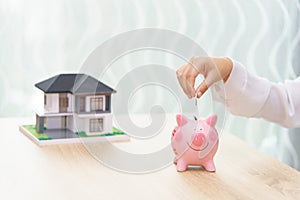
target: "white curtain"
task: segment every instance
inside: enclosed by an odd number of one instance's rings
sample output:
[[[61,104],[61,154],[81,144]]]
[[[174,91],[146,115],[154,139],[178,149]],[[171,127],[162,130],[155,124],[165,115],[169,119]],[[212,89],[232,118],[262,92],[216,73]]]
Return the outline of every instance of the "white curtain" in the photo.
[[[300,74],[300,23],[299,15],[300,11],[299,0],[250,0],[246,1],[232,0],[191,0],[187,1],[175,0],[133,0],[129,1],[117,0],[90,0],[86,1],[78,0],[45,1],[33,0],[23,1],[19,0],[0,0],[0,71],[0,116],[33,116],[32,110],[41,101],[34,89],[34,83],[61,72],[79,71],[81,65],[91,51],[113,35],[126,31],[144,27],[151,27],[169,29],[179,32],[191,38],[199,44],[212,56],[229,56],[242,62],[251,72],[267,78],[272,81],[281,81],[294,78]],[[275,157],[299,169],[299,129],[288,130],[277,125],[258,119],[248,119],[241,117],[229,116],[225,128],[255,146]],[[177,63],[172,67],[176,69],[183,63]]]
[[[251,72],[275,82],[281,82],[287,79],[293,79],[300,74],[300,6],[299,0],[269,0],[263,1],[257,0],[253,0],[245,2],[234,0],[226,0],[221,3],[216,15],[221,19],[219,23],[226,23],[222,27],[222,31],[217,31],[218,44],[222,43],[223,49],[218,46],[211,49],[211,54],[228,55],[242,62]],[[234,116],[230,116],[226,125],[229,130],[244,139],[251,144],[295,168],[300,169],[300,133],[299,129],[286,129],[274,124],[258,119],[248,119]],[[216,26],[216,30],[221,29]]]

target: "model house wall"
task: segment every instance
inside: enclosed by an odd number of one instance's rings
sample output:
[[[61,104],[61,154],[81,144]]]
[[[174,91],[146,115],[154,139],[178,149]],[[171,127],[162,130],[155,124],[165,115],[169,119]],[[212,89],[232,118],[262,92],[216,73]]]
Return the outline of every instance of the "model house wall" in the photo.
[[[44,107],[45,113],[58,113],[59,111],[59,107],[58,100],[59,96],[58,92],[57,94],[49,94],[45,93],[44,96],[45,100],[44,98]]]
[[[67,93],[68,99],[68,103],[69,101],[68,106],[69,104],[67,111],[68,112],[73,112],[74,110],[74,95],[73,95],[69,93]]]
[[[110,104],[106,101],[110,101],[110,95],[84,95],[76,96],[69,93],[67,94],[68,100],[68,108],[66,113],[71,113],[74,109],[74,115],[70,115],[65,116],[64,113],[59,111],[59,94],[45,94],[45,106],[44,104],[45,113],[52,114],[60,114],[56,116],[47,117],[47,120],[45,120],[45,125],[48,129],[52,129],[67,128],[75,132],[79,132],[83,131],[90,135],[94,132],[97,134],[102,133],[111,132],[112,128],[112,114],[110,114]],[[91,124],[93,119],[101,119],[101,124],[99,124],[101,131],[97,131],[93,131]],[[80,102],[79,98],[84,99],[84,110],[80,109],[80,104],[78,109],[75,109],[75,101],[76,97]],[[97,111],[91,109],[96,105],[92,105],[95,99],[101,99],[100,109],[97,108]],[[80,114],[76,116],[75,114]]]
[[[74,117],[72,116],[68,116],[67,119],[67,125],[68,129],[73,130],[71,131],[75,132],[77,131],[78,130],[74,128],[74,124],[75,122],[74,121]]]
[[[47,119],[45,123],[47,128],[50,129],[57,129],[61,128],[62,121],[61,116],[58,116],[54,117],[47,117]]]
[[[105,114],[89,116],[78,115],[74,115],[74,125],[72,131],[76,132],[77,131],[84,131],[89,135],[103,133],[108,133],[112,131],[112,114],[108,113]],[[90,131],[91,121],[97,119],[102,119],[103,121],[103,126],[102,124],[103,129],[102,131],[98,131],[94,132],[91,130]]]

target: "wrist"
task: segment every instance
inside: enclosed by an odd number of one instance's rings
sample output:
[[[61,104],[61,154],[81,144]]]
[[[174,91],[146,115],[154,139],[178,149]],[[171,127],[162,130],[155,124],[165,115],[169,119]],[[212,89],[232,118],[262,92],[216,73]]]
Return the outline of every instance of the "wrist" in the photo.
[[[226,57],[222,59],[224,59],[225,77],[224,75],[223,79],[224,83],[227,81],[232,71],[233,65],[233,63],[231,59]]]
[[[233,67],[233,63],[230,58],[224,57],[218,57],[220,58],[215,58],[213,59],[217,69],[219,71],[220,75],[223,80],[224,84],[227,81],[231,73]]]

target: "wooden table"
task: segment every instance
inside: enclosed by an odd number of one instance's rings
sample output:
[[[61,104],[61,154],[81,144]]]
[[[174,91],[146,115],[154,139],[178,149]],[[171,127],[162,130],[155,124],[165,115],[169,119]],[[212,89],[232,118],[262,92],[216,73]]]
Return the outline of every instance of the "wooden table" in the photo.
[[[173,165],[153,173],[136,175],[117,172],[104,166],[92,157],[82,144],[73,144],[44,147],[39,147],[18,131],[18,126],[22,119],[0,119],[1,134],[0,145],[0,199],[50,199],[54,200],[63,199],[86,199],[90,200],[95,199],[300,199],[300,173],[286,165],[256,150],[231,134],[222,134],[220,147],[215,160],[217,168],[217,173],[210,173],[197,169],[187,171],[183,173],[178,173]]]

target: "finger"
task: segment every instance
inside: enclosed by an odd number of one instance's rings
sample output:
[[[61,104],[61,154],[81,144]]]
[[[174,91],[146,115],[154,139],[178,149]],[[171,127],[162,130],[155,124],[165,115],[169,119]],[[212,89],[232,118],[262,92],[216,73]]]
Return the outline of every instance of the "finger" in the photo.
[[[193,81],[188,81],[188,79],[187,79],[183,76],[179,76],[181,75],[177,76],[177,78],[181,87],[186,95],[189,97],[187,98],[191,98],[195,96],[195,90],[191,84],[189,83]]]
[[[196,77],[197,77],[199,73],[192,64],[188,63],[185,68],[184,71],[185,76],[184,77],[186,80],[186,90],[188,94],[189,98],[191,98],[195,97],[195,90],[196,92],[194,85],[195,87],[195,83]]]
[[[194,89],[195,78],[189,78],[185,81],[187,82],[186,88],[189,95],[188,94],[189,98],[193,98],[195,95],[195,87]]]
[[[186,88],[186,82],[184,78],[183,79],[184,67],[186,66],[183,66],[179,68],[176,72],[177,78],[180,85],[186,95],[188,96]]]
[[[183,91],[188,97],[188,98],[192,98],[195,93],[195,89],[193,88],[191,88],[191,87],[182,71],[179,70],[175,73],[177,73],[177,78],[180,85]]]
[[[197,71],[190,65],[188,64],[183,66],[176,71],[177,74],[177,78],[184,92],[188,97],[189,98],[191,98],[195,96],[195,90],[194,86],[196,75],[197,77]]]

